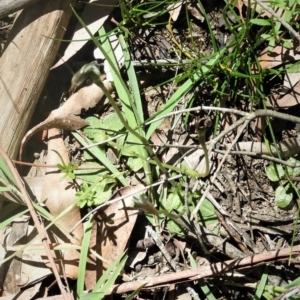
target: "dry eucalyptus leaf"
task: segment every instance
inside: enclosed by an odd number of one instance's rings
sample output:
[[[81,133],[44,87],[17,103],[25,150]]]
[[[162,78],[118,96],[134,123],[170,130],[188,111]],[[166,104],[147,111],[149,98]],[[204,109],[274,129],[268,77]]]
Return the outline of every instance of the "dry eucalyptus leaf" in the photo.
[[[92,289],[103,272],[108,266],[111,263],[122,253],[123,253],[128,242],[133,228],[135,224],[138,213],[134,206],[133,196],[130,196],[121,201],[115,202],[103,211],[95,215],[95,221],[93,225],[90,243],[90,248],[94,249],[97,253],[103,257],[103,262],[91,255],[92,259],[88,263],[85,279],[86,289]],[[135,186],[131,186],[125,187],[115,194],[114,198],[145,190],[142,184]]]
[[[74,239],[64,233],[63,229],[67,230],[67,234],[81,218],[79,207],[76,204],[76,191],[73,182],[68,178],[61,180],[63,174],[57,169],[52,168],[46,171],[46,180],[41,195],[42,199],[52,215],[56,217],[61,214],[64,210],[68,209],[67,213],[55,223],[55,225],[51,227],[51,231],[54,235],[53,238],[60,243],[69,243],[77,245],[81,245],[81,241],[83,234],[82,226],[79,226],[73,231]],[[48,149],[47,164],[51,165],[61,163],[61,158],[53,150],[57,151],[61,156],[65,164],[69,163],[68,153],[65,147],[63,139],[61,137],[58,129],[50,129],[48,132]],[[60,264],[64,265],[64,272],[60,275],[65,275],[69,278],[76,279],[78,275],[78,266],[79,252],[74,250],[65,250],[61,253],[55,250],[55,257],[60,260]],[[59,265],[59,269],[61,269],[61,265]]]
[[[281,46],[276,46],[273,50],[272,52],[269,52],[267,47],[261,53],[259,57],[259,62],[262,69],[266,69],[273,68],[282,64],[290,62],[294,62],[298,60],[300,60],[300,53],[296,52],[296,50],[294,49],[288,49]]]
[[[267,106],[271,107],[284,108],[288,108],[292,106],[296,105],[300,103],[300,82],[298,82],[290,91],[290,92],[281,97],[280,96],[275,94],[267,98]]]
[[[21,160],[24,147],[27,141],[36,133],[42,130],[53,128],[68,130],[76,130],[88,125],[86,121],[77,116],[81,114],[82,110],[87,110],[96,106],[102,98],[103,98],[104,94],[101,88],[95,84],[90,85],[81,89],[76,93],[71,96],[61,107],[52,111],[47,119],[28,131],[22,140],[20,148],[20,160]],[[107,81],[103,82],[108,91],[112,91],[112,84]]]

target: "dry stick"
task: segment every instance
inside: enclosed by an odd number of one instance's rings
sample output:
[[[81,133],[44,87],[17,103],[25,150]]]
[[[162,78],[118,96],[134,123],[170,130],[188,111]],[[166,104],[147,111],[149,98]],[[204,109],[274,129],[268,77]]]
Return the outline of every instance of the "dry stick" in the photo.
[[[197,214],[205,198],[209,191],[211,186],[214,182],[227,156],[234,145],[236,144],[239,137],[242,132],[250,122],[254,119],[258,117],[271,117],[283,119],[288,121],[292,121],[300,124],[300,118],[298,117],[291,116],[287,114],[273,111],[269,110],[262,109],[255,112],[249,113],[244,117],[239,120],[230,126],[220,134],[216,138],[212,140],[211,145],[212,149],[216,143],[221,139],[228,133],[243,123],[244,123],[242,129],[236,137],[233,142],[227,150],[224,155],[208,186],[207,187],[196,207],[193,211],[191,215],[191,219],[197,219]]]
[[[245,155],[252,156],[263,159],[275,162],[276,163],[284,165],[293,168],[298,166],[294,163],[289,163],[283,160],[270,156],[256,152],[242,151],[230,151],[229,155]],[[211,150],[217,153],[224,154],[225,154],[226,151],[222,150],[214,149]]]
[[[207,187],[200,200],[195,208],[192,213],[190,219],[193,220],[193,219],[197,220],[197,214],[204,200],[209,192],[211,186],[214,182],[217,177],[219,172],[229,153],[232,148],[237,142],[244,129],[247,127],[250,122],[250,120],[243,120],[243,122],[245,122],[242,127],[242,128],[236,136],[233,142],[227,150],[218,166],[217,170],[214,173],[209,185]],[[241,120],[244,119],[243,117]]]
[[[300,255],[300,246],[298,245],[294,247],[287,248],[277,251],[272,251],[250,256],[240,259],[229,260],[224,262],[216,263],[206,266],[201,267],[196,269],[186,270],[180,272],[176,272],[171,274],[167,274],[156,277],[149,277],[145,280],[130,282],[117,285],[113,286],[107,294],[124,293],[136,290],[141,286],[145,284],[144,288],[152,288],[156,287],[169,285],[173,283],[177,283],[185,281],[197,280],[203,278],[224,274],[229,272],[233,272],[238,269],[249,267],[254,267],[259,264],[264,263],[270,262],[274,260],[284,259],[288,259],[290,255],[294,257]]]
[[[55,165],[50,165],[38,163],[30,163],[14,160],[12,160],[13,163],[21,165],[36,167],[47,168],[54,168],[58,169],[57,164]],[[92,167],[79,166],[75,169],[78,170],[101,170],[106,168],[104,166]]]
[[[250,113],[245,112],[233,109],[218,107],[203,106],[199,106],[194,108],[184,109],[172,112],[165,115],[161,117],[156,118],[153,120],[146,122],[145,125],[150,125],[148,124],[154,123],[167,117],[170,117],[175,115],[189,112],[194,111],[207,110],[216,111],[220,111],[226,113],[231,113],[243,116],[248,118]],[[300,118],[298,117],[290,116],[290,115],[269,110],[258,110],[254,113],[258,116],[267,116],[284,119],[285,120],[292,121],[296,123],[300,123]],[[230,126],[210,142],[205,143],[207,144],[211,144],[211,148],[221,139],[230,132],[237,127],[242,124],[246,119],[242,118]],[[192,149],[193,150],[202,148],[201,145],[174,145],[164,144],[162,145],[148,144],[149,146],[158,147],[183,148]],[[262,155],[261,158],[263,158],[276,161],[278,159],[271,157]],[[289,164],[285,162],[282,162],[288,166],[294,167],[294,165]],[[98,145],[96,142],[95,144],[89,145],[89,148],[93,146]],[[243,153],[249,155],[255,155],[255,153],[249,154],[245,152]],[[221,150],[212,150],[220,153],[221,153]],[[233,154],[238,154],[238,152],[234,150]],[[281,161],[279,160],[276,162],[281,163]],[[186,156],[189,152],[185,154]]]
[[[155,242],[166,259],[171,266],[174,271],[179,272],[180,270],[180,266],[173,260],[171,256],[168,252],[160,239],[158,235],[150,226],[146,226],[146,228]]]
[[[274,12],[271,8],[267,6],[262,2],[259,0],[253,0],[256,2],[263,8],[267,11],[276,19],[290,32],[300,41],[300,35],[286,22]]]
[[[220,111],[226,113],[230,113],[242,116],[247,118],[251,120],[257,117],[262,117],[267,116],[282,119],[289,121],[295,122],[296,123],[300,123],[300,118],[298,117],[287,114],[274,111],[265,109],[261,109],[257,110],[254,112],[245,112],[234,109],[224,108],[220,107],[206,106],[201,106],[197,107],[188,109],[184,109],[169,113],[160,117],[154,119],[145,123],[145,125],[150,125],[148,124],[154,123],[162,119],[175,115],[189,112],[194,111],[210,110],[211,111]],[[221,133],[223,135],[221,136],[216,138],[216,142],[220,140],[221,138],[232,130],[229,126],[225,131]],[[233,127],[233,129],[240,125],[239,123],[238,125],[234,126]]]
[[[215,213],[217,215],[218,219],[221,224],[232,238],[234,239],[239,247],[244,253],[249,254],[250,254],[248,250],[244,245],[240,237],[234,229],[229,226],[229,224],[227,224],[223,216],[216,210]]]
[[[50,242],[45,231],[42,223],[40,222],[29,197],[19,174],[14,167],[8,156],[0,145],[0,154],[9,168],[12,173],[14,178],[17,183],[18,187],[21,192],[24,199],[28,207],[30,213],[34,222],[36,228],[39,234],[49,260],[49,262],[58,285],[63,296],[65,300],[69,300],[73,298],[70,293],[67,293],[61,280],[60,276],[53,258],[51,252],[49,245]]]
[[[225,112],[230,113],[231,113],[243,116],[247,116],[248,114],[249,113],[245,112],[234,109],[225,108],[221,107],[203,106],[199,106],[197,107],[183,109],[175,111],[154,119],[145,123],[145,125],[149,125],[165,118],[173,116],[179,114],[191,112],[196,111],[208,110]]]

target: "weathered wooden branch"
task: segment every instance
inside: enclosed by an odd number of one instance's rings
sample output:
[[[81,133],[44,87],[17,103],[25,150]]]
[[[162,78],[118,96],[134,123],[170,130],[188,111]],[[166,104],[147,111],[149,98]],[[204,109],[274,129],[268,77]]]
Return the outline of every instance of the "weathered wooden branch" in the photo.
[[[11,158],[15,158],[18,152],[19,145],[26,130],[41,92],[57,53],[60,43],[56,40],[62,38],[65,32],[66,27],[72,14],[70,6],[74,0],[57,0],[55,1],[42,1],[24,9],[17,17],[10,33],[6,48],[0,60],[0,106],[2,111],[0,121],[0,142],[2,146]]]

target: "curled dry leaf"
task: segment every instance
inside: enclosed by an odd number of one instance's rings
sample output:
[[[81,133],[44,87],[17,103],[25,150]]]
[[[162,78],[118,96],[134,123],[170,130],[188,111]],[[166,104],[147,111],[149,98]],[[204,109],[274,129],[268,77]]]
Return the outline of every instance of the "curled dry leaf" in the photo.
[[[138,214],[134,206],[133,196],[130,196],[121,201],[115,202],[103,211],[95,215],[95,220],[93,225],[90,243],[90,248],[93,248],[97,253],[103,257],[103,261],[101,261],[92,255],[88,263],[85,279],[86,288],[89,289],[93,288],[103,272],[119,255],[123,253],[128,242]],[[120,190],[114,197],[126,196],[135,192],[142,192],[145,187],[141,184],[136,186],[129,186]]]
[[[42,130],[53,128],[68,130],[76,130],[88,125],[86,121],[77,116],[81,114],[82,110],[87,110],[94,107],[103,98],[104,94],[101,88],[94,84],[91,85],[81,89],[76,93],[71,96],[61,107],[52,111],[47,119],[28,131],[22,140],[20,148],[19,160],[22,161],[22,153],[25,145],[29,139],[31,137],[36,133]],[[112,84],[107,81],[103,82],[108,91],[112,91]]]
[[[76,200],[75,195],[76,191],[72,182],[73,181],[67,179],[61,180],[62,176],[61,172],[52,168],[46,171],[46,180],[41,193],[42,199],[52,215],[56,217],[61,214],[64,210],[68,209],[67,213],[62,217],[52,226],[50,231],[48,232],[49,236],[52,234],[52,238],[59,243],[69,243],[77,245],[80,245],[83,234],[82,226],[78,226],[73,232],[73,237],[69,237],[68,233],[81,218],[79,208],[75,203]],[[47,164],[55,164],[62,163],[60,157],[53,150],[57,151],[61,156],[64,163],[68,164],[69,160],[67,151],[65,147],[63,139],[61,138],[59,130],[55,129],[48,130],[49,143],[48,141],[48,149]],[[63,264],[64,270],[61,275],[65,275],[69,278],[76,279],[78,275],[78,266],[79,252],[75,250],[64,250],[63,254],[55,250],[54,256],[60,261],[58,268],[60,271]]]

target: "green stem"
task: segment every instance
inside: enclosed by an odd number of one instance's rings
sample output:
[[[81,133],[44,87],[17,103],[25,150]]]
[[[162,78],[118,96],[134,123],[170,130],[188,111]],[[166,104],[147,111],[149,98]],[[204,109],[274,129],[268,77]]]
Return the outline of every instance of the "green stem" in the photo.
[[[167,174],[167,171],[163,165],[154,153],[146,138],[140,133],[140,129],[134,129],[129,126],[117,104],[113,98],[110,93],[105,87],[103,83],[100,79],[100,72],[97,67],[92,64],[86,64],[73,76],[71,90],[85,82],[90,77],[96,85],[97,84],[102,90],[117,114],[121,122],[125,128],[130,133],[139,139],[140,142],[146,146],[147,152],[143,147],[143,156],[148,158],[148,156],[152,157],[163,173]],[[146,178],[147,183],[149,186],[152,182],[151,170],[149,162],[146,160],[144,160],[144,167]]]

